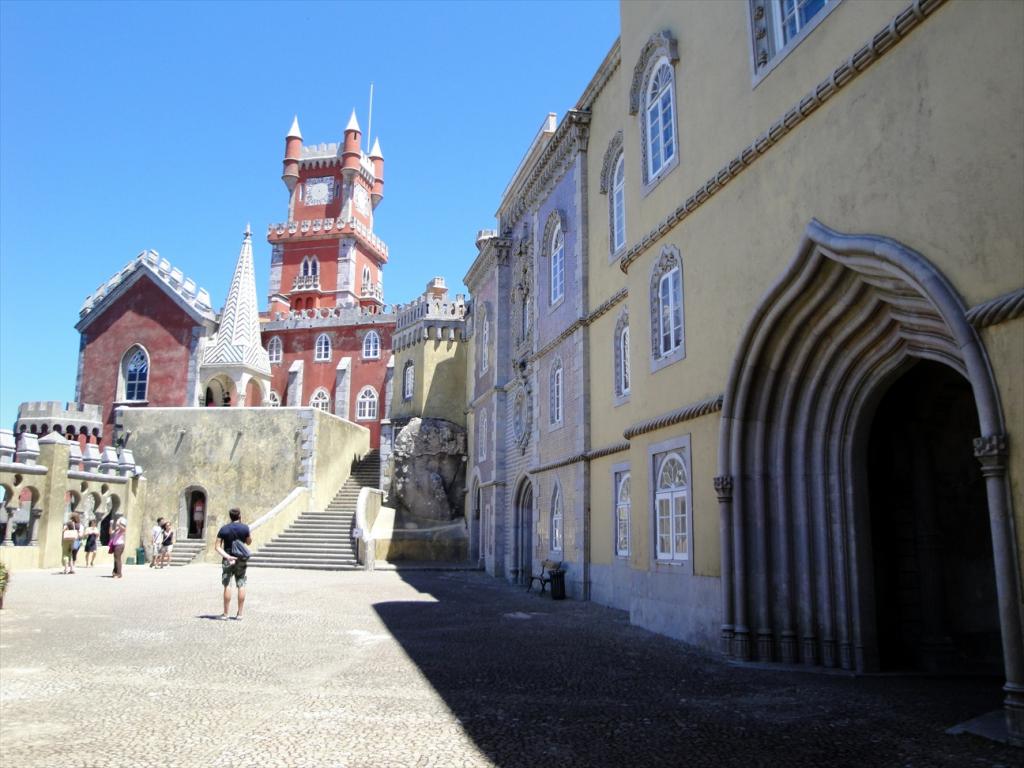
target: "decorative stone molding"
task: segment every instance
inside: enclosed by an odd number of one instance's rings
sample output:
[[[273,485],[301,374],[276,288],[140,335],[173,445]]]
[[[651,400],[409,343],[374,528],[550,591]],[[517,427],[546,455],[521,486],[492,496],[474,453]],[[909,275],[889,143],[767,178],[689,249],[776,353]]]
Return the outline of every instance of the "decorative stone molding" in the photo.
[[[631,440],[635,437],[689,420],[720,411],[723,405],[723,394],[715,396],[696,402],[654,418],[636,423],[625,430],[624,434],[625,440]]]
[[[644,46],[634,67],[634,72],[629,94],[629,112],[632,116],[638,113],[643,99],[643,92],[646,82],[649,69],[653,61],[665,55],[673,64],[679,60],[677,41],[669,31],[665,30],[653,35]]]
[[[543,258],[550,259],[552,254],[550,247],[556,226],[560,226],[563,237],[568,233],[568,218],[560,208],[554,208],[547,217],[543,231],[540,247],[540,252]]]
[[[630,445],[627,441],[607,446],[584,453],[575,454],[532,468],[527,471],[529,475],[536,475],[576,463],[592,461],[613,454],[629,450]]]
[[[584,111],[590,111],[605,86],[621,63],[621,49],[620,40],[616,39],[581,96],[575,108]]]
[[[673,245],[664,245],[659,260],[653,266],[650,281],[649,298],[651,333],[651,350],[652,372],[685,356],[685,299],[682,269],[682,260],[679,250]],[[681,338],[678,347],[667,353],[661,353],[660,317],[660,280],[675,269],[679,269],[680,287],[680,316],[683,321],[681,328]]]
[[[616,401],[622,401],[628,396],[629,391],[623,389],[622,384],[624,366],[628,364],[628,360],[624,359],[621,337],[622,333],[629,328],[629,312],[628,307],[623,307],[617,319],[613,334],[614,359],[613,370],[614,377],[613,390]]]
[[[733,477],[730,475],[721,475],[715,477],[713,481],[717,499],[721,503],[731,502],[733,494]]]
[[[943,4],[946,0],[917,0],[895,16],[891,21],[798,102],[790,108],[760,136],[742,150],[703,185],[625,253],[620,260],[620,269],[626,273],[634,261],[670,230],[769,150],[812,113],[885,54]]]
[[[515,253],[512,280],[510,318],[512,322],[513,347],[518,356],[527,354],[532,341],[533,321],[533,286],[534,282],[533,273],[534,266],[530,238],[527,237],[520,241]]]
[[[623,147],[623,131],[620,129],[613,137],[609,144],[604,156],[600,178],[600,185],[599,190],[601,194],[607,194],[612,187],[613,182],[612,175],[614,171],[614,166]]]
[[[1008,453],[1008,436],[1004,434],[995,434],[976,438],[973,441],[974,455],[980,464],[983,477],[1002,477],[1006,472]]]
[[[977,305],[966,312],[966,318],[975,328],[979,329],[995,325],[1024,316],[1024,287]]]

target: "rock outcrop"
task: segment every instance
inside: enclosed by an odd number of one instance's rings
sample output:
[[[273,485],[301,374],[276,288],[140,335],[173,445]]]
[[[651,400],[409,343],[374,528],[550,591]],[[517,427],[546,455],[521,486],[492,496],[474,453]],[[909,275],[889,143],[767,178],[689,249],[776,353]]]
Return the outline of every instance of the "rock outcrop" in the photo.
[[[465,429],[450,421],[434,418],[413,418],[400,431],[395,439],[393,455],[392,499],[400,523],[426,524],[450,521],[463,516],[463,502],[465,486],[466,436]]]

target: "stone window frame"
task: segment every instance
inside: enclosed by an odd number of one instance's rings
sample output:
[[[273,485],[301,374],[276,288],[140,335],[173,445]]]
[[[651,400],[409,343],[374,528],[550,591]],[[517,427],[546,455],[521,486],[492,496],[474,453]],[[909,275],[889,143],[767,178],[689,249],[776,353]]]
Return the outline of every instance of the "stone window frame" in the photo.
[[[357,397],[356,421],[377,421],[379,410],[379,396],[375,388],[370,385],[366,385],[360,391]]]
[[[564,549],[564,498],[559,480],[556,477],[552,491],[549,515],[549,544],[551,553],[562,553]]]
[[[649,557],[653,568],[665,568],[688,575],[693,575],[693,522],[694,518],[693,501],[694,497],[692,463],[691,435],[689,433],[647,446],[647,466],[649,474],[648,491],[649,512],[648,516],[650,549]],[[664,463],[672,455],[680,457],[686,479],[685,491],[686,505],[687,549],[685,556],[660,557],[657,526],[659,497],[658,478]],[[674,535],[670,532],[671,540],[674,548]]]
[[[331,400],[330,395],[327,389],[323,387],[318,387],[312,394],[308,403],[309,407],[318,409],[326,413],[330,413]]]
[[[268,407],[280,407],[281,404],[280,397],[276,391],[270,390],[268,397]]]
[[[676,66],[679,60],[677,40],[667,29],[651,36],[642,49],[634,68],[629,98],[629,113],[638,116],[641,145],[641,195],[645,197],[678,165],[680,153],[677,87],[678,81]],[[652,78],[663,62],[668,65],[672,76],[671,97],[673,139],[675,151],[672,158],[664,163],[656,175],[651,173],[648,128],[648,92]]]
[[[627,306],[620,311],[613,332],[613,367],[613,400],[615,407],[630,401],[630,387],[623,385],[631,384],[631,371],[629,343],[629,311]],[[624,332],[626,336],[626,345],[622,341]]]
[[[780,0],[748,0],[748,20],[752,77],[752,87],[755,87],[799,46],[844,0],[825,0],[824,5],[789,39],[785,41],[780,19],[785,15]]]
[[[404,364],[403,371],[403,401],[410,401],[413,397],[415,389],[415,366],[413,361],[409,360]]]
[[[316,338],[314,350],[314,362],[332,362],[333,347],[329,333],[321,333]]]
[[[533,280],[533,261],[532,244],[528,235],[524,235],[524,239],[520,241],[516,250],[512,277],[513,283],[510,293],[511,299],[511,317],[514,333],[514,350],[517,355],[527,352],[532,342],[534,322],[532,306]]]
[[[283,344],[282,339],[278,336],[274,336],[269,340],[267,347],[268,359],[271,364],[281,364],[283,359]]]
[[[553,310],[562,304],[566,295],[566,237],[568,233],[567,219],[562,210],[555,208],[548,215],[543,232],[541,254],[549,261],[548,280],[549,310]],[[560,262],[559,263],[561,292],[557,297],[554,293],[556,264],[554,244],[555,238],[561,234]]]
[[[599,185],[599,192],[609,196],[609,263],[616,261],[625,249],[627,241],[625,225],[625,184],[624,137],[621,128],[611,139],[604,155]],[[616,200],[617,186],[615,181],[616,173],[621,162],[623,167],[622,192],[622,224],[623,243],[617,248],[615,243],[616,215]]]
[[[304,277],[314,277],[319,276],[319,263],[318,258],[314,255],[308,255],[302,258],[300,271],[300,275]]]
[[[369,330],[364,336],[362,344],[362,359],[380,359],[381,340],[379,334],[374,330]]]
[[[612,489],[612,529],[614,533],[613,546],[613,554],[615,558],[627,559],[630,554],[632,541],[631,528],[632,523],[631,508],[631,466],[627,461],[613,465],[611,469]],[[623,482],[629,483],[628,490],[630,496],[626,504],[622,504],[621,493]],[[625,522],[625,548],[620,547],[623,537],[622,527]],[[620,515],[620,510],[625,506],[625,521]]]
[[[118,369],[117,394],[117,403],[129,403],[144,404],[148,403],[150,372],[151,374],[151,356],[145,346],[139,343],[134,343],[123,353]],[[130,379],[130,368],[136,357],[141,354],[145,366],[142,376],[142,397],[128,398],[129,388],[133,383]],[[138,395],[140,377],[136,376],[134,381],[134,394]]]
[[[564,367],[560,357],[556,357],[552,362],[549,371],[549,431],[561,428],[564,423],[565,397],[564,384]]]
[[[480,374],[486,373],[489,369],[489,341],[490,337],[489,324],[489,319],[490,313],[487,304],[485,303],[481,305],[481,316],[480,353]]]
[[[673,245],[664,245],[658,259],[652,267],[649,293],[651,326],[651,358],[650,369],[652,373],[685,358],[685,285],[683,277],[683,262],[679,249]],[[674,268],[679,270],[679,305],[680,327],[679,340],[677,346],[666,353],[661,350],[661,287],[662,279],[670,274]]]
[[[487,448],[489,424],[488,412],[485,406],[480,412],[480,418],[478,427],[477,446],[477,459],[479,463],[487,460]]]

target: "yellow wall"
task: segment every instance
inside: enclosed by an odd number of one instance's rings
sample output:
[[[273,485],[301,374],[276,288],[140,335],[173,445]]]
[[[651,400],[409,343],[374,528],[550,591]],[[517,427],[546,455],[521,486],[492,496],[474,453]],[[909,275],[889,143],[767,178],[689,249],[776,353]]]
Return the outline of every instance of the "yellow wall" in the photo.
[[[461,426],[466,426],[466,399],[467,375],[465,342],[447,339],[447,328],[441,340],[433,338],[417,343],[398,352],[395,357],[392,415],[394,419],[416,416],[445,419]],[[409,401],[403,400],[405,364],[410,360],[414,363],[415,375],[413,398]]]

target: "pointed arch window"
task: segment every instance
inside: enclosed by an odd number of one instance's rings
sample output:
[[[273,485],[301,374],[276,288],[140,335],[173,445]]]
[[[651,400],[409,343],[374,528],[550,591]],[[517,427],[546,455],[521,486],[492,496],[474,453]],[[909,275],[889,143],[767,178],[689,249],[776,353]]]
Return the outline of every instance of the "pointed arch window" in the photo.
[[[282,362],[283,352],[283,346],[280,337],[275,336],[269,341],[267,349],[270,364],[278,364]]]
[[[309,403],[310,406],[326,412],[330,412],[330,397],[327,391],[322,386],[313,393]]]
[[[624,154],[620,153],[619,157],[615,164],[613,177],[612,192],[610,199],[610,212],[612,243],[612,253],[618,253],[625,245],[626,240],[625,231],[625,210],[624,199],[625,189]]]
[[[564,520],[562,495],[560,487],[557,482],[552,494],[550,520],[551,532],[551,551],[560,553],[563,549],[564,532],[563,527]]]
[[[658,560],[684,561],[689,559],[689,540],[688,475],[682,455],[675,451],[655,455],[656,483],[655,505],[656,525],[657,555]]]
[[[629,556],[630,544],[631,485],[631,476],[629,471],[615,473],[615,510],[616,540],[615,551],[617,556],[624,557]]]
[[[305,256],[302,262],[301,269],[302,276],[307,277],[316,277],[319,273],[319,268],[318,259],[314,256]]]
[[[560,222],[555,227],[550,243],[550,303],[553,305],[562,299],[564,295],[564,238]]]
[[[357,399],[357,420],[363,421],[372,420],[376,420],[378,415],[378,395],[375,389],[371,386],[366,386],[360,392]]]
[[[550,385],[550,405],[549,420],[551,425],[558,425],[562,423],[563,417],[563,380],[562,365],[560,361],[556,361],[553,365],[550,376],[549,387]]]
[[[318,336],[315,345],[315,351],[314,360],[322,362],[331,360],[332,350],[331,340],[329,334],[323,333]]]
[[[404,367],[403,376],[403,400],[409,401],[413,398],[415,382],[415,367],[413,361],[407,361]]]
[[[370,289],[371,283],[371,272],[369,266],[364,266],[362,272],[362,284],[364,292]]]
[[[380,350],[381,344],[379,334],[375,331],[371,330],[366,333],[363,342],[363,346],[362,355],[364,359],[378,359],[380,356]]]
[[[661,174],[669,169],[676,158],[676,144],[673,70],[667,58],[660,58],[653,68],[646,92],[644,116],[644,125],[646,129],[647,181],[652,182]]]
[[[280,397],[276,391],[271,390],[268,400],[269,407],[280,407],[281,403],[280,401]]]
[[[122,360],[122,378],[124,385],[123,392],[125,401],[135,402],[146,401],[148,392],[149,358],[142,346],[135,346],[128,350]]]

